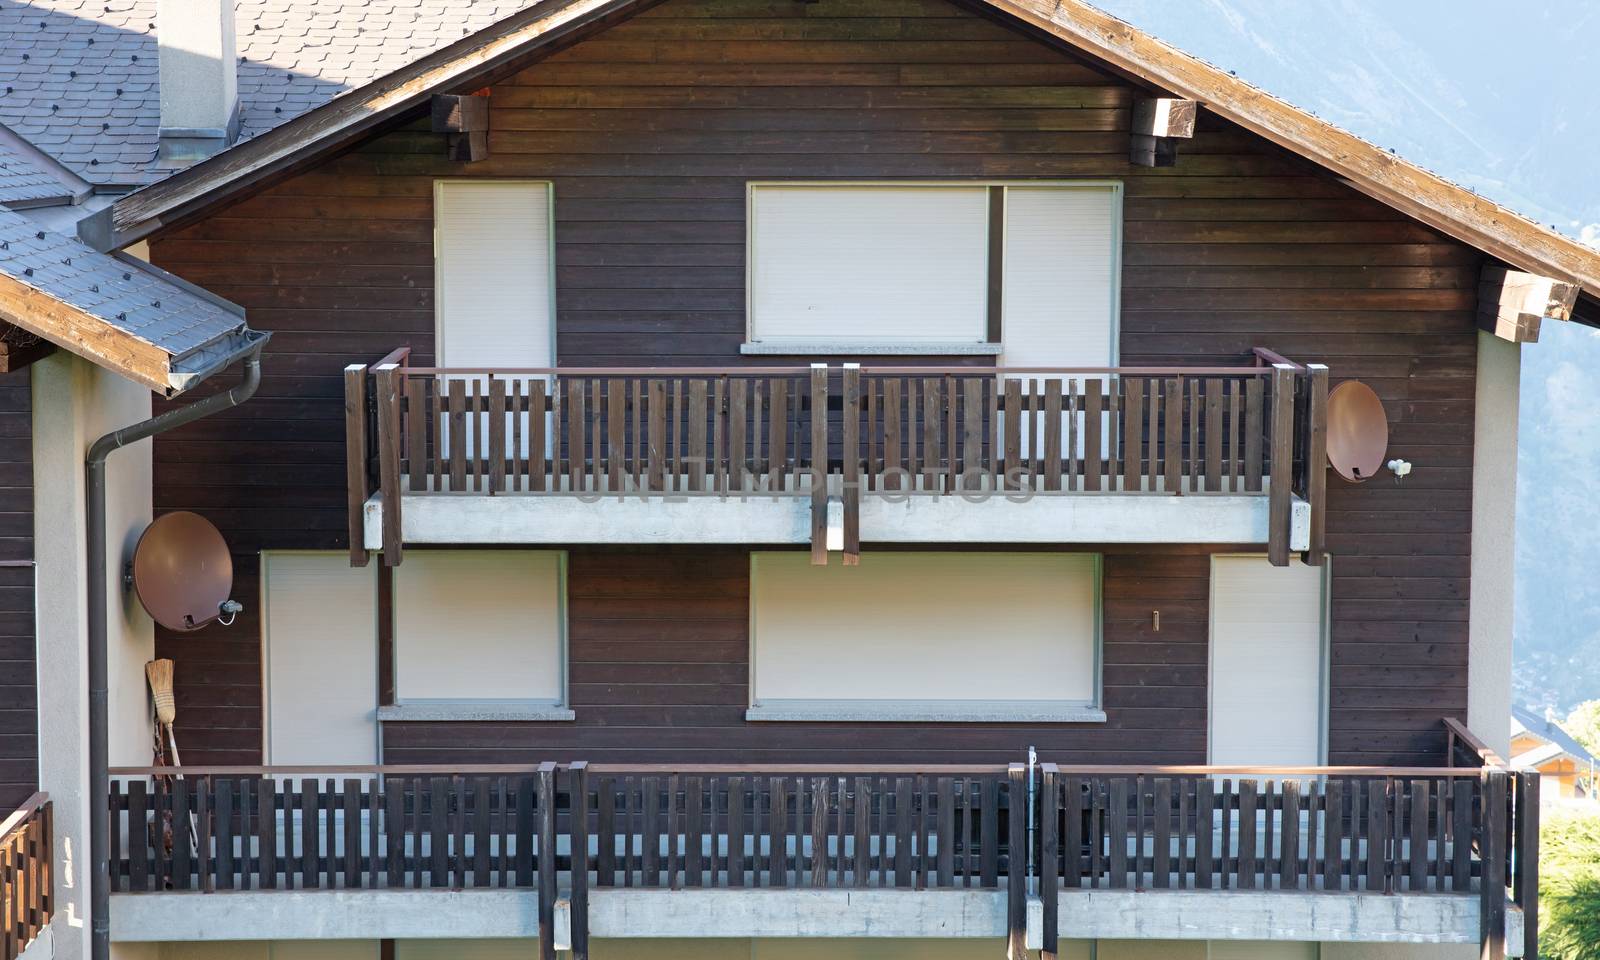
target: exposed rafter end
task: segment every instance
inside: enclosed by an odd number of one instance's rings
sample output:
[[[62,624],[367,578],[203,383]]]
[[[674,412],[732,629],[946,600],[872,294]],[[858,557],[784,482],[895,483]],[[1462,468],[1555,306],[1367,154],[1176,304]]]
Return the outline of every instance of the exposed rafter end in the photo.
[[[1148,98],[1135,101],[1132,112],[1130,152],[1130,164],[1149,167],[1167,167],[1176,165],[1177,153],[1177,140],[1193,138],[1198,108],[1197,101],[1171,98]]]
[[[1542,319],[1571,320],[1580,290],[1579,284],[1515,270],[1496,263],[1485,264],[1480,277],[1478,327],[1512,343],[1537,343]]]
[[[447,156],[449,160],[471,162],[488,158],[489,105],[488,90],[483,90],[469,95],[436,94],[431,99],[432,128],[434,132],[446,134]]]
[[[10,373],[23,368],[51,354],[57,349],[55,344],[10,325],[0,325],[0,374]]]

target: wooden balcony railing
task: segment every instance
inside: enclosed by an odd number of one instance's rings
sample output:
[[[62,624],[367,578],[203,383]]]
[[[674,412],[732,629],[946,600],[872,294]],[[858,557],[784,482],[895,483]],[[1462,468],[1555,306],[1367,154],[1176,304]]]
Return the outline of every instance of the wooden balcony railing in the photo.
[[[625,496],[796,496],[812,500],[814,555],[825,563],[821,534],[829,498],[843,500],[846,554],[857,550],[861,497],[1118,494],[1163,495],[1260,495],[1270,497],[1272,557],[1287,563],[1292,492],[1313,501],[1312,557],[1319,557],[1326,367],[1294,365],[1263,350],[1256,366],[1172,368],[1010,368],[850,367],[455,369],[411,367],[404,348],[372,367],[346,368],[352,563],[366,563],[361,509],[373,492],[382,492],[385,561],[398,563],[403,498],[438,494],[567,496],[594,499]]]
[[[1024,935],[1027,898],[1083,889],[1177,889],[1480,897],[1486,942],[1503,944],[1508,887],[1526,915],[1533,907],[1537,850],[1537,776],[1490,768],[1291,768],[1007,766],[627,765],[579,763],[449,770],[401,766],[321,768],[156,768],[115,770],[110,800],[113,888],[119,892],[505,887],[537,891],[542,946],[553,947],[556,891],[568,891],[574,955],[584,956],[589,893],[610,888],[994,890],[1005,894],[1012,937]],[[1055,910],[1045,910],[1045,950],[1056,945]]]
[[[52,806],[47,794],[35,793],[18,809],[0,822],[0,960],[14,960],[49,926],[53,913],[53,855]]]

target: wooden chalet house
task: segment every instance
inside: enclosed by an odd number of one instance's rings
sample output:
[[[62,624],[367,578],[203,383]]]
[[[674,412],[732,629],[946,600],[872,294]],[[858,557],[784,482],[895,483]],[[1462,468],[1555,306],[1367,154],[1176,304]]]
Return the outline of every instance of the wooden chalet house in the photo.
[[[35,515],[0,598],[14,607],[1,660],[1,776],[15,801],[48,790],[56,819],[0,853],[11,943],[65,958],[816,957],[1531,957],[1536,930],[1538,775],[1506,769],[1518,363],[1544,319],[1600,324],[1600,256],[1073,0],[556,0],[407,7],[364,0],[133,0],[104,7],[45,0],[0,10],[11,84],[0,102],[0,148],[71,187],[60,204],[18,194],[8,204],[245,309],[253,329],[271,333],[249,401],[126,449],[106,556],[83,553],[78,434],[47,430],[92,362],[151,387],[24,297],[0,301],[0,317],[64,348],[0,382],[33,443],[14,460],[13,512]],[[232,550],[237,619],[186,633],[153,626],[120,582],[121,567],[150,517],[186,509],[213,521]],[[1376,392],[1390,458],[1412,464],[1355,484],[1328,470],[1330,392],[1351,381]],[[85,764],[83,659],[109,643],[109,783]],[[180,766],[153,767],[143,665],[174,660]],[[102,569],[111,629],[85,636],[83,569]],[[98,431],[139,417],[110,409]]]

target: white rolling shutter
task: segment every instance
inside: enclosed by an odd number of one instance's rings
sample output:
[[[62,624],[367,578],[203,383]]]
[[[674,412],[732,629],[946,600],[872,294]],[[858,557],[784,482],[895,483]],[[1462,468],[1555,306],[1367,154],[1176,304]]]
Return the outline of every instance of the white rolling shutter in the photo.
[[[1119,196],[1114,186],[1082,186],[1006,186],[1002,314],[1003,365],[1019,367],[1109,367],[1115,363],[1115,320],[1119,232]]]
[[[266,552],[262,554],[262,609],[267,689],[267,763],[282,765],[335,764],[369,764],[377,761],[377,645],[375,568],[350,568],[347,553]]]
[[[751,555],[752,702],[758,706],[802,706],[807,702],[854,703],[892,710],[897,703],[944,707],[958,720],[963,708],[1002,707],[1007,704],[1079,706],[1097,703],[1098,557],[1090,554],[1044,553],[874,553],[857,567],[813,566],[804,552],[765,552]]]
[[[404,703],[420,700],[487,700],[561,703],[564,695],[564,593],[562,553],[555,551],[417,551],[408,552],[404,564],[394,568],[394,617],[397,701]]]
[[[552,263],[551,184],[544,182],[478,180],[440,180],[435,183],[436,339],[437,365],[460,368],[549,368],[555,366]],[[486,443],[490,428],[485,415],[469,416],[465,455],[472,459]],[[521,437],[521,455],[528,455],[529,414],[522,412],[518,426],[506,417],[507,450],[514,434]],[[441,435],[447,445],[455,443],[446,424]],[[521,392],[527,394],[529,378],[522,378]],[[469,376],[449,379],[472,381],[486,378]],[[547,422],[546,456],[551,452]],[[468,482],[482,485],[484,476]]]
[[[1260,766],[1315,766],[1321,762],[1324,706],[1324,568],[1295,563],[1280,568],[1271,566],[1264,556],[1215,556],[1212,560],[1210,706],[1210,755],[1212,764]]]
[[[437,357],[439,366],[470,367],[553,367],[550,192],[548,183],[481,180],[440,180],[435,185],[435,218],[437,325]]]
[[[758,185],[751,188],[750,227],[750,332],[753,342],[851,342],[981,343],[986,339],[988,194],[985,186],[813,185]]]

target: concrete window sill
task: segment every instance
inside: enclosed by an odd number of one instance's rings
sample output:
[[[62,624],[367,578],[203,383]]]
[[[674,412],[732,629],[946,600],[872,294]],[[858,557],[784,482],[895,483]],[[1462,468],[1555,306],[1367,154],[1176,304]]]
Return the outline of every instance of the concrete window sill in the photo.
[[[1103,710],[1093,706],[1050,703],[904,703],[804,702],[789,701],[759,704],[748,708],[745,715],[747,722],[844,722],[867,723],[892,722],[948,723],[1105,723],[1107,718]]]
[[[959,343],[872,341],[857,342],[835,341],[775,341],[771,342],[745,342],[740,349],[742,355],[777,356],[845,356],[868,355],[929,356],[983,355],[994,356],[1001,354],[1002,345],[997,343]]]
[[[571,721],[575,719],[575,711],[555,704],[525,701],[467,700],[414,701],[378,707],[379,722],[460,722],[481,721],[550,722]]]

